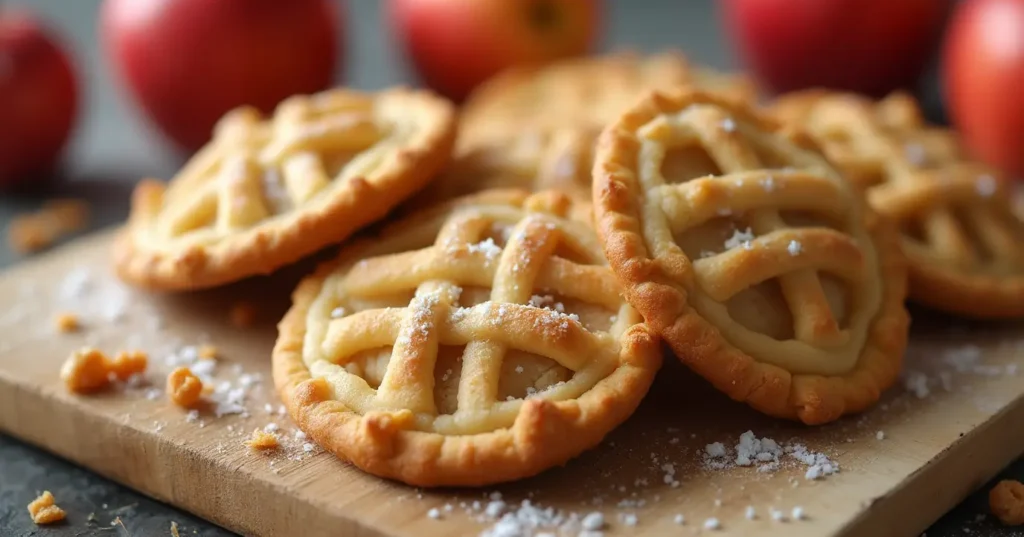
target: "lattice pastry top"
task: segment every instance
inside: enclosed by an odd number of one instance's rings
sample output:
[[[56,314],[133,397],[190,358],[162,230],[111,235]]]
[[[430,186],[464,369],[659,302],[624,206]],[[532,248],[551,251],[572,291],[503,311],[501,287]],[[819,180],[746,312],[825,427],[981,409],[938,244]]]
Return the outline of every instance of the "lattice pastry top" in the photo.
[[[118,273],[132,282],[156,288],[179,289],[207,287],[269,272],[344,238],[377,219],[432,178],[449,159],[454,139],[454,109],[448,102],[424,92],[396,89],[374,94],[340,90],[290,98],[279,105],[272,118],[263,119],[255,109],[244,107],[230,112],[217,124],[212,141],[189,161],[168,186],[154,180],[143,180],[134,191],[130,218],[115,251]]]
[[[522,478],[562,463],[590,447],[633,412],[650,385],[661,358],[658,340],[620,296],[620,288],[604,261],[596,236],[586,223],[570,220],[571,199],[554,191],[530,195],[522,191],[488,191],[416,214],[385,229],[379,237],[352,245],[298,286],[293,304],[282,323],[273,355],[274,382],[294,421],[319,444],[369,472],[419,486],[480,485]]]
[[[560,190],[579,200],[585,201],[588,208],[591,194],[591,173],[594,143],[600,130],[568,127],[543,131],[527,130],[513,134],[509,138],[458,149],[448,166],[433,184],[411,200],[410,205],[420,207],[476,192],[492,189],[523,189],[534,191],[553,189]]]
[[[896,377],[907,335],[908,318],[902,303],[905,292],[905,270],[894,233],[859,203],[859,197],[804,137],[784,131],[740,104],[693,89],[650,96],[605,129],[598,146],[594,170],[595,218],[606,255],[625,289],[627,298],[662,335],[682,361],[727,394],[770,414],[820,424],[869,406]]]
[[[910,267],[910,294],[914,300],[955,313],[979,317],[1024,317],[1024,216],[1015,210],[1011,185],[994,170],[968,158],[954,131],[926,125],[915,102],[907,95],[898,93],[878,102],[850,94],[809,91],[782,97],[772,108],[781,119],[807,129],[841,170],[867,190],[867,196],[874,209],[899,223],[903,245]]]
[[[670,51],[648,56],[630,52],[565,61],[542,67],[527,67],[510,70],[493,78],[474,92],[467,101],[460,125],[460,146],[505,139],[521,130],[543,130],[567,127],[602,128],[647,91],[691,84],[753,100],[757,95],[752,81],[742,76],[722,73],[692,64],[680,52]]]

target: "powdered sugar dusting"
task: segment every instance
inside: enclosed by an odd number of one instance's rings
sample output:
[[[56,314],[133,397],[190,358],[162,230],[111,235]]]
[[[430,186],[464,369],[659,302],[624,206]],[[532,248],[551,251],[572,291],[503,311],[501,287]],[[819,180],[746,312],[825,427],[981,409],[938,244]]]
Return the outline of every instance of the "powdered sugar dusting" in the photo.
[[[727,249],[731,249],[741,247],[748,250],[752,248],[751,242],[755,237],[750,227],[748,227],[744,230],[735,229],[732,236],[724,242],[724,247]]]
[[[483,253],[487,259],[490,260],[496,259],[501,254],[502,250],[494,241],[492,238],[488,238],[476,244],[470,244],[467,248],[470,253]]]
[[[798,256],[802,251],[802,245],[799,241],[791,240],[788,245],[787,248],[788,253],[792,256]]]

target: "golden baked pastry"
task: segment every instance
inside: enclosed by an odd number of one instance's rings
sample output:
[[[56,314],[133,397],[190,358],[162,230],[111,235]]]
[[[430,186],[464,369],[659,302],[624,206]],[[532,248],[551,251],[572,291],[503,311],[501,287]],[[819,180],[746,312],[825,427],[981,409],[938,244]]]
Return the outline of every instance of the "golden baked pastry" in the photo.
[[[664,94],[654,93],[605,129],[597,147],[594,171],[595,218],[604,250],[630,301],[686,364],[721,391],[768,414],[818,425],[867,408],[897,377],[907,339],[908,315],[903,305],[906,273],[895,232],[866,208],[852,187],[839,176],[806,138],[784,130],[738,103],[693,89]]]
[[[454,110],[450,103],[425,92],[395,89],[373,94],[338,89],[289,99],[280,104],[272,118],[264,119],[255,109],[244,107],[230,112],[217,124],[212,142],[196,154],[167,186],[156,180],[142,180],[133,195],[131,216],[115,247],[116,267],[122,277],[137,284],[160,289],[191,289],[209,287],[272,271],[338,241],[379,218],[432,179],[450,157],[455,128]]]
[[[904,252],[909,259],[910,295],[913,300],[949,312],[980,318],[1024,317],[1024,214],[1018,209],[1012,184],[991,168],[970,160],[954,132],[925,124],[917,104],[908,95],[897,93],[877,102],[855,95],[814,90],[783,96],[772,108],[781,120],[806,128],[840,169],[865,189],[870,205],[899,225]]]
[[[471,94],[465,106],[460,125],[460,146],[478,144],[507,139],[513,134],[525,130],[544,130],[571,127],[599,129],[616,118],[621,112],[648,91],[690,84],[752,100],[756,98],[756,91],[752,82],[744,76],[723,73],[691,64],[682,53],[674,51],[646,56],[631,52],[621,52],[604,56],[568,60],[541,67],[523,67],[509,70],[489,80]]]
[[[478,486],[526,477],[563,463],[594,445],[632,413],[645,394],[661,361],[659,342],[622,298],[616,280],[605,264],[596,236],[587,224],[569,219],[572,201],[558,192],[489,191],[421,212],[386,228],[379,237],[352,245],[300,284],[293,296],[293,306],[279,326],[279,337],[273,352],[273,375],[280,395],[296,424],[320,445],[370,473],[419,486]]]
[[[599,130],[565,127],[544,131],[523,131],[508,138],[457,150],[452,160],[436,181],[410,201],[411,207],[422,207],[480,191],[495,189],[523,189],[534,191],[557,189],[589,205],[591,190],[591,174],[594,142]]]

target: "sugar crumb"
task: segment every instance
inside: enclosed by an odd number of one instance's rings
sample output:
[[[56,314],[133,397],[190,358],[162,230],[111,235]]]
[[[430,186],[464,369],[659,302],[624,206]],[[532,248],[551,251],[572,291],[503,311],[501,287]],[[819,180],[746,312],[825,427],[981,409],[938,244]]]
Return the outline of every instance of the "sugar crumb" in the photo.
[[[581,524],[583,529],[589,531],[598,531],[603,529],[606,523],[603,514],[600,512],[592,512],[583,517]]]

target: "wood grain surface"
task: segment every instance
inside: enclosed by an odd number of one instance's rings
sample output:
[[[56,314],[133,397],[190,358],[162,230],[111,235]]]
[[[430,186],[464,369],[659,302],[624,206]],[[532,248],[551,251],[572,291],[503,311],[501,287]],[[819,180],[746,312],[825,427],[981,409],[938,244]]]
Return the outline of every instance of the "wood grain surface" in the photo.
[[[534,529],[534,533],[578,534],[578,518],[596,510],[605,516],[604,535],[916,535],[1024,449],[1024,375],[1015,370],[1024,359],[1024,324],[970,324],[916,311],[906,380],[869,413],[816,429],[765,418],[719,395],[670,359],[640,410],[599,448],[559,468],[523,482],[482,490],[417,490],[366,475],[299,438],[289,419],[281,414],[268,372],[276,322],[288,306],[288,293],[309,264],[212,292],[162,296],[135,291],[117,282],[108,266],[110,234],[99,234],[17,266],[0,277],[0,429],[150,495],[248,536],[423,536],[476,535],[495,530],[496,520],[484,511],[499,496],[512,513],[525,501],[563,514],[557,524]],[[59,379],[59,367],[72,350],[91,344],[109,353],[140,348],[151,355],[147,381],[87,397],[68,394]],[[246,413],[217,416],[213,403],[193,416],[170,404],[162,392],[164,377],[174,364],[190,361],[195,345],[214,344],[221,354],[214,372],[221,399],[231,389]],[[705,445],[721,441],[733,457],[740,435],[748,430],[786,445],[801,444],[839,464],[841,472],[814,480],[806,478],[807,466],[786,454],[778,470],[762,472],[753,467],[708,468]],[[283,446],[273,453],[256,453],[242,444],[252,430],[277,426]],[[230,309],[242,300],[254,304],[259,316],[254,327],[236,327],[230,322]],[[58,334],[53,319],[61,311],[79,314],[84,328],[73,334]],[[769,509],[784,511],[789,521],[772,521]],[[717,531],[702,527],[712,516],[722,525]],[[800,506],[807,519],[792,520],[792,508]],[[87,513],[70,513],[69,521],[85,519]]]

